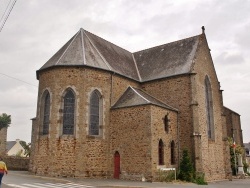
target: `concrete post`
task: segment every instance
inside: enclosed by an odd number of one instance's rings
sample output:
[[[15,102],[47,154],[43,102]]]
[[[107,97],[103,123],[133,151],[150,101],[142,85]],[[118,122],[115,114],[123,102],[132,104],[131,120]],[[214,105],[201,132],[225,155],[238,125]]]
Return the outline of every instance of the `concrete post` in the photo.
[[[244,170],[243,166],[242,157],[240,153],[238,156],[238,174],[240,177],[241,178],[245,178],[244,174]]]

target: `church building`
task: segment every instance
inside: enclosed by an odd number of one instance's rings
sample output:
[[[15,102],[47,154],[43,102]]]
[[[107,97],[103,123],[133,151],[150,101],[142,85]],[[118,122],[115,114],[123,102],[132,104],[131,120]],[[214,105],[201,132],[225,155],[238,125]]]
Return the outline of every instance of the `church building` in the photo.
[[[156,181],[159,170],[166,168],[179,168],[183,150],[187,149],[194,165],[196,172],[205,174],[206,181],[225,179],[231,171],[227,138],[226,116],[224,110],[222,92],[218,78],[215,70],[203,26],[199,35],[132,53],[85,30],[81,29],[52,57],[36,72],[39,83],[37,114],[32,121],[32,149],[30,165],[30,171],[42,175],[66,177],[115,178],[134,180],[140,180],[144,178],[148,181]]]

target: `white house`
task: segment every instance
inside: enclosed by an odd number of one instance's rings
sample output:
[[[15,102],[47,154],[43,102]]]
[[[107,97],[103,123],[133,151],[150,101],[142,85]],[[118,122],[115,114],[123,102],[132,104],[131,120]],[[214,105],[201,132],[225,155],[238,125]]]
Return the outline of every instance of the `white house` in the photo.
[[[23,147],[20,143],[21,140],[20,139],[16,139],[16,141],[7,141],[6,146],[6,152],[8,156],[18,156],[25,157],[24,152],[25,154],[25,149]]]

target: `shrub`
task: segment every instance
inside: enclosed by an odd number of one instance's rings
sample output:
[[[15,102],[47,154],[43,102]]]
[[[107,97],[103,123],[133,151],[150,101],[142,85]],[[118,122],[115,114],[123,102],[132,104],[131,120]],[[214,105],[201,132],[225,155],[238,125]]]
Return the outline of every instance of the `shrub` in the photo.
[[[244,172],[247,173],[247,170],[249,166],[249,164],[245,162],[243,162],[243,164]]]
[[[193,164],[192,164],[187,150],[183,150],[182,161],[181,159],[180,166],[180,171],[178,175],[178,177],[179,179],[184,181],[193,182],[194,180],[194,171]]]
[[[163,182],[173,182],[171,181],[175,180],[175,171],[173,170],[167,171],[159,170],[158,173],[158,181]]]
[[[205,174],[203,173],[196,173],[195,183],[199,185],[207,185],[207,182],[205,180]]]

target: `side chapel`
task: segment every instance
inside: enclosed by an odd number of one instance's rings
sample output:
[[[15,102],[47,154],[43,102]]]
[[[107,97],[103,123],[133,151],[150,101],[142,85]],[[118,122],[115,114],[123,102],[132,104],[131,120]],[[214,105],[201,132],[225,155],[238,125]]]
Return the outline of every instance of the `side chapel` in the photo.
[[[38,174],[51,176],[115,178],[139,180],[143,177],[149,181],[155,181],[160,168],[174,168],[178,169],[183,150],[188,149],[190,155],[196,171],[205,174],[206,180],[214,180],[225,179],[230,171],[229,150],[227,142],[227,130],[223,102],[222,92],[215,70],[203,27],[202,34],[170,43],[132,53],[85,30],[81,29],[52,57],[36,72],[39,83],[37,114],[32,121],[32,149],[30,167],[30,171]]]

